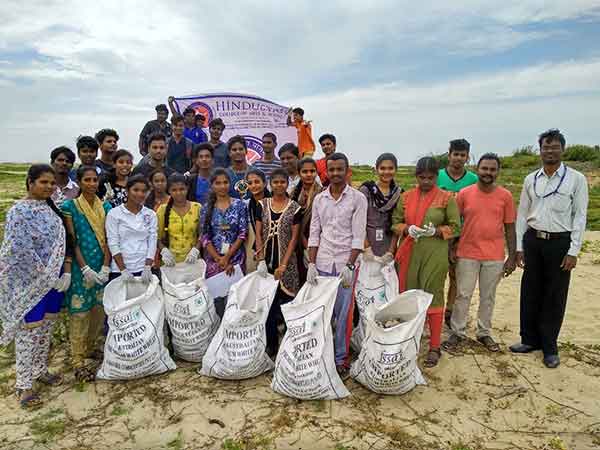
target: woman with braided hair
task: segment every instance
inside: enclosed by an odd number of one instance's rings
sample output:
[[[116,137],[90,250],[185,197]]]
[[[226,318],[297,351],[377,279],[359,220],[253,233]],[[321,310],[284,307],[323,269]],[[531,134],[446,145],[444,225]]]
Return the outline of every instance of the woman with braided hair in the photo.
[[[157,211],[158,223],[158,247],[163,264],[167,266],[172,266],[179,262],[194,263],[199,259],[201,244],[199,238],[199,229],[201,204],[187,200],[188,190],[188,184],[185,176],[178,174],[174,174],[169,177],[167,190],[170,196],[168,202],[160,206]]]
[[[35,381],[50,385],[58,385],[62,377],[48,373],[48,361],[52,324],[60,309],[64,294],[71,282],[72,243],[66,232],[65,218],[50,198],[56,188],[55,170],[47,164],[35,164],[30,167],[26,178],[27,195],[26,199],[18,201],[8,211],[3,242],[0,252],[0,323],[2,330],[0,345],[6,345],[15,339],[16,371],[16,392],[22,408],[39,407],[40,399],[33,386]]]
[[[230,179],[226,170],[218,167],[213,173],[210,180],[211,184],[211,191],[206,206],[202,208],[201,227],[201,240],[207,265],[206,278],[210,278],[224,271],[227,275],[232,275],[237,264],[244,271],[246,258],[244,244],[248,234],[248,211],[244,201],[230,196]],[[214,299],[217,314],[222,318],[228,297],[218,297]]]
[[[281,305],[287,303],[293,299],[300,287],[300,283],[296,250],[299,237],[302,218],[302,211],[300,206],[287,196],[288,180],[287,172],[283,169],[274,169],[271,175],[270,182],[272,194],[272,198],[265,198],[258,204],[258,213],[256,219],[256,242],[258,265],[257,272],[264,276],[271,272],[279,282],[279,286],[266,322],[267,351],[271,357],[276,356],[279,346],[277,326],[284,321],[281,311]]]

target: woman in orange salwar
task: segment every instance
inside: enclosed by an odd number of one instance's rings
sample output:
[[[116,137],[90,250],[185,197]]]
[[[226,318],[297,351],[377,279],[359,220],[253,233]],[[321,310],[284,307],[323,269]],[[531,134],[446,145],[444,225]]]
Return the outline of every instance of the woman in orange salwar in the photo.
[[[394,211],[392,219],[392,230],[402,241],[395,255],[398,266],[400,292],[411,289],[421,289],[434,295],[427,315],[430,331],[430,348],[425,363],[426,368],[436,366],[441,356],[440,345],[444,314],[444,284],[448,269],[448,241],[459,236],[460,217],[456,202],[450,193],[437,188],[438,163],[434,158],[426,157],[419,160],[416,166],[417,187],[403,193]]]

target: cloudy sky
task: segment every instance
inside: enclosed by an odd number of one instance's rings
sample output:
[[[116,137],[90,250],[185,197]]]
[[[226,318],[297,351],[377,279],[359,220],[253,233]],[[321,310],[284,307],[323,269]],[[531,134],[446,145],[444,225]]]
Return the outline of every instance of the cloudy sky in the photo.
[[[255,94],[285,105],[303,105],[317,135],[331,131],[338,136],[339,149],[346,152],[354,162],[372,162],[378,153],[392,150],[404,163],[412,163],[421,155],[445,151],[450,138],[465,137],[471,141],[475,156],[489,150],[506,153],[519,146],[535,143],[537,133],[554,126],[562,129],[571,143],[600,144],[600,0],[377,1],[351,0],[286,2],[274,1],[65,1],[1,0],[0,7],[0,94],[5,109],[0,117],[1,161],[43,161],[54,146],[71,145],[79,134],[91,134],[103,127],[115,127],[121,135],[121,147],[136,150],[138,133],[145,122],[154,116],[153,106],[169,96],[222,91]]]

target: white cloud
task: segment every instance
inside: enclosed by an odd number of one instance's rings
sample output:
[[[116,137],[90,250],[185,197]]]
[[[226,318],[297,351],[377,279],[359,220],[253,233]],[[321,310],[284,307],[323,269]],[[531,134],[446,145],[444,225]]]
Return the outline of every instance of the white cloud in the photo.
[[[104,1],[100,2],[3,0],[0,5],[0,96],[9,109],[0,119],[0,131],[8,138],[0,150],[0,159],[41,159],[52,146],[74,142],[75,136],[109,126],[119,129],[124,146],[135,150],[140,127],[154,115],[153,106],[171,94],[179,95],[218,90],[250,92],[281,102],[301,102],[315,121],[315,131],[335,131],[355,160],[365,161],[385,147],[393,132],[401,132],[410,150],[402,150],[407,162],[423,151],[436,149],[455,133],[469,135],[476,129],[493,135],[493,119],[488,126],[484,118],[493,113],[505,123],[512,123],[510,118],[530,114],[540,105],[558,105],[572,117],[580,117],[572,110],[588,103],[586,96],[597,95],[598,59],[543,65],[493,74],[457,74],[455,80],[412,82],[403,81],[406,70],[418,71],[420,62],[414,55],[427,57],[430,53],[470,57],[506,52],[529,41],[545,39],[563,31],[558,26],[535,30],[523,25],[597,16],[600,0],[526,0],[438,2],[339,0],[328,2],[267,2],[237,1],[234,5],[216,2]],[[516,131],[502,137],[513,147],[538,129],[530,116],[514,124]],[[365,81],[385,68],[384,82],[364,87]],[[20,149],[29,139],[30,121],[35,120],[36,145]],[[591,124],[597,108],[580,121],[579,128]],[[334,94],[337,79],[353,87]],[[549,113],[546,109],[533,115],[547,120]],[[371,56],[379,50],[384,56]]]

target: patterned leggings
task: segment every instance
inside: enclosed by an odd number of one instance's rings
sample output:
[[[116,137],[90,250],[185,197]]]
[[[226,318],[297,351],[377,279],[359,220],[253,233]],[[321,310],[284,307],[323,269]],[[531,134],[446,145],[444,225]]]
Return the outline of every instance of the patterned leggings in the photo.
[[[27,390],[33,388],[33,381],[46,373],[48,368],[48,357],[50,346],[52,325],[55,320],[44,319],[41,325],[34,328],[27,328],[23,322],[17,331],[15,338],[16,368],[16,388],[22,390]]]

